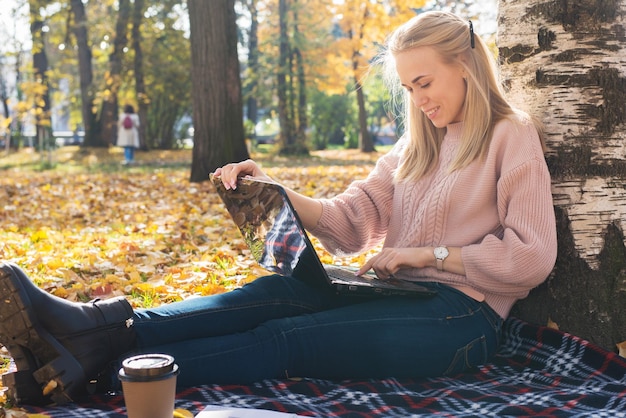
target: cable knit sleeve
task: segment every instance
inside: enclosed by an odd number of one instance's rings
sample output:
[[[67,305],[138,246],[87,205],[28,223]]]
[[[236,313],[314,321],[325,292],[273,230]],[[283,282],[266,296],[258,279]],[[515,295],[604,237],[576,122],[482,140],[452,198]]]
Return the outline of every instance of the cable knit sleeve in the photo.
[[[322,199],[322,215],[316,227],[309,231],[318,238],[324,247],[333,254],[345,256],[362,252],[379,244],[385,237],[388,228],[394,192],[394,184],[393,175],[397,167],[400,153],[405,143],[402,138],[389,153],[379,159],[375,167],[365,180],[355,181],[342,193],[331,199]]]
[[[501,229],[495,233],[486,235],[480,243],[463,247],[462,254],[467,279],[475,288],[486,289],[497,294],[523,296],[532,288],[544,281],[551,271],[556,260],[557,244],[554,209],[552,200],[550,176],[534,128],[527,125],[518,130],[515,140],[511,140],[511,131],[506,132],[508,137],[495,135],[492,145],[493,157],[500,173],[497,183],[497,211],[500,219]]]

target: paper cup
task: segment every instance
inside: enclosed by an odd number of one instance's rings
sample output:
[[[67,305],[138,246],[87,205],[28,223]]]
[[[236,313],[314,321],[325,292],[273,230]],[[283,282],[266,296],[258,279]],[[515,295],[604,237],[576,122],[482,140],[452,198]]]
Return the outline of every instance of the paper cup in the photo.
[[[122,383],[123,394],[128,418],[172,418],[175,404],[176,386],[178,367],[174,362],[174,358],[168,355],[160,354],[142,354],[125,359],[122,363],[122,367],[119,371],[118,375]]]

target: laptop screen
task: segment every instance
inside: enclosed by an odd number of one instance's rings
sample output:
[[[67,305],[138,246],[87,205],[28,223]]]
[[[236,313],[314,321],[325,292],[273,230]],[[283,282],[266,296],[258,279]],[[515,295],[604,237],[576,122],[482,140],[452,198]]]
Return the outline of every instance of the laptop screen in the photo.
[[[238,183],[236,190],[226,190],[219,178],[211,177],[212,181],[225,204],[228,211],[241,232],[256,261],[267,270],[284,275],[291,275],[308,247],[304,233],[301,229],[289,204],[283,197],[281,187],[275,184],[243,178]]]

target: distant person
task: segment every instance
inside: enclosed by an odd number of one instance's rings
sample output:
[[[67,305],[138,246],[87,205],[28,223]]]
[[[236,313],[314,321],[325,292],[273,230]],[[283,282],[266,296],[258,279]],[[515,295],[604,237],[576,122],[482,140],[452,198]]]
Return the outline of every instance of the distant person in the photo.
[[[124,112],[119,119],[118,124],[118,136],[117,145],[125,149],[124,150],[125,164],[132,164],[134,161],[134,150],[140,146],[138,127],[140,126],[140,121],[138,115],[136,114],[132,105],[126,105],[124,108]]]

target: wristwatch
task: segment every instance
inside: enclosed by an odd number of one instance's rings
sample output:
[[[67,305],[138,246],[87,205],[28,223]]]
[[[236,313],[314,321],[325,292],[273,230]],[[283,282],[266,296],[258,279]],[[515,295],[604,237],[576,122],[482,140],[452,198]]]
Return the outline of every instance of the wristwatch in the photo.
[[[444,260],[448,257],[449,253],[449,250],[444,246],[439,246],[434,249],[434,255],[436,259],[437,267],[438,271],[443,271],[443,264]]]

